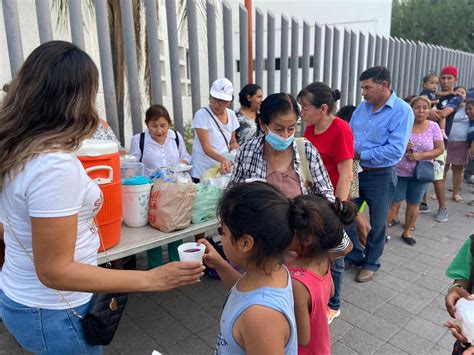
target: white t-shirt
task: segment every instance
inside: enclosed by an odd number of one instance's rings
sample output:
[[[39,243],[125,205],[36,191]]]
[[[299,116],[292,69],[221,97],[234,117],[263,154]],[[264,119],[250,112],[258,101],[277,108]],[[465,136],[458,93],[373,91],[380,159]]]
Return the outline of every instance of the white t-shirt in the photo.
[[[29,256],[33,256],[32,247],[31,217],[44,218],[69,216],[78,214],[77,236],[74,257],[75,262],[93,265],[97,265],[97,251],[99,247],[99,239],[93,219],[102,205],[102,197],[100,189],[86,174],[80,162],[73,154],[58,152],[41,154],[35,158],[26,163],[24,169],[11,180],[6,179],[3,189],[0,195],[0,210],[3,215],[1,219],[4,223],[4,238],[6,246],[5,263],[3,267],[3,292],[11,299],[26,306],[50,309],[66,309],[70,307],[60,298],[58,292],[43,285],[37,276],[33,262]],[[70,292],[62,291],[63,295],[73,308],[87,303],[93,294],[80,292]],[[13,235],[6,217],[11,223],[13,231],[26,249],[28,254],[24,250]],[[62,235],[57,235],[59,243]]]
[[[226,142],[216,124],[205,108],[200,108],[195,114],[192,125],[192,129],[200,128],[208,131],[209,141],[213,149],[218,153],[222,155],[227,155],[229,152]],[[207,156],[204,152],[200,140],[195,133],[192,152],[192,162],[193,168],[190,175],[194,178],[200,179],[202,173],[216,165],[218,162]],[[239,128],[239,123],[233,110],[227,109],[228,120],[227,124],[221,123],[219,119],[213,114],[214,119],[221,128],[226,138],[228,143],[230,143],[232,133]],[[207,107],[208,111],[212,113],[211,107]]]
[[[160,144],[151,137],[148,130],[145,131],[144,149],[142,161],[145,167],[145,176],[149,176],[156,171],[156,169],[163,167],[168,167],[177,165],[180,160],[184,160],[190,163],[191,161],[191,157],[187,151],[184,139],[178,131],[179,148],[177,148],[175,131],[169,129],[164,144]],[[135,156],[139,161],[141,154],[139,144],[140,138],[140,134],[137,134],[132,137],[130,152],[129,153]]]

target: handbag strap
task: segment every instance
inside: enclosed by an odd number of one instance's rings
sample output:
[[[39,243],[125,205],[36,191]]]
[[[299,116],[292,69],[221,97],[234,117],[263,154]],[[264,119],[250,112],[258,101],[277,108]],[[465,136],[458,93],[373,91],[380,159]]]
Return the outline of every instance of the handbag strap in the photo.
[[[468,289],[469,287],[469,292],[471,292],[473,291],[474,281],[474,235],[473,233],[470,237],[471,241],[470,250],[472,258],[470,275],[469,284]]]
[[[296,138],[296,142],[301,164],[301,171],[304,181],[305,186],[310,185],[313,183],[312,177],[310,173],[309,164],[305,151],[304,143],[305,139],[302,137],[298,137],[300,138]]]
[[[217,127],[222,135],[226,144],[228,150],[230,153],[230,146],[228,141],[221,127],[211,112],[205,107],[204,108],[208,113],[211,117]]]
[[[34,261],[33,257],[28,251],[24,245],[18,237],[15,232],[10,221],[9,217],[7,215],[6,219],[10,229],[13,235],[17,242],[32,262],[34,266]],[[61,299],[70,309],[74,316],[75,316],[81,320],[84,318],[72,307],[72,306],[67,300],[64,296],[64,294],[59,290],[53,290],[58,293]],[[94,220],[94,225],[97,232],[99,236],[106,260],[106,267],[109,268],[111,267],[111,263],[106,252],[105,251],[104,243],[98,228],[96,226]]]

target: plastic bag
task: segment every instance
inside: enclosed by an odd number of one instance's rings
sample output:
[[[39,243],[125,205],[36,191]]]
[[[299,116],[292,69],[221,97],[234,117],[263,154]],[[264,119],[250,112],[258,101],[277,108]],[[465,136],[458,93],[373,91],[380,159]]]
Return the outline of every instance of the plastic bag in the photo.
[[[474,343],[474,301],[470,301],[462,298],[457,301],[456,306],[456,311],[455,315],[456,319],[459,323],[462,333],[470,343]]]
[[[205,185],[198,183],[200,184],[196,184],[196,196],[192,210],[191,221],[194,224],[200,223],[214,218],[216,217],[217,210],[217,206],[223,190],[215,186],[211,185]]]
[[[158,178],[154,183],[151,192],[148,219],[150,224],[154,227],[164,232],[172,232],[172,231],[186,228],[190,225],[191,219],[191,214],[196,194],[196,190],[195,186],[192,182],[184,183],[178,179],[176,182],[168,182]]]

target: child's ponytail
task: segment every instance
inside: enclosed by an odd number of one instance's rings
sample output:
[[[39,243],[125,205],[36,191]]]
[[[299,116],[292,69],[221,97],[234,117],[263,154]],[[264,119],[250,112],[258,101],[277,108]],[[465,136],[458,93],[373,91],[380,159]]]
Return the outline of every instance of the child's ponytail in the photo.
[[[351,202],[347,201],[343,201],[339,198],[337,196],[334,203],[332,203],[332,207],[334,211],[339,218],[342,224],[346,225],[350,225],[354,220],[357,215],[357,211],[356,206]]]
[[[293,199],[290,205],[290,223],[293,227],[295,231],[295,238],[298,238],[302,247],[300,254],[305,257],[323,254],[329,250],[338,246],[342,241],[344,234],[344,225],[351,224],[357,213],[355,205],[351,202],[341,201],[338,197],[334,203],[330,202],[321,196],[313,195],[302,195]]]

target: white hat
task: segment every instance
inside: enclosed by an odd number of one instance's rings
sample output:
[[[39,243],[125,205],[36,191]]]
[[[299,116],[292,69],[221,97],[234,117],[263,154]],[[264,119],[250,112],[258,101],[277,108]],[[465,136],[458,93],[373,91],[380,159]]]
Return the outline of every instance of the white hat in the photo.
[[[231,82],[231,81],[226,78],[221,78],[214,81],[210,89],[210,93],[211,97],[222,100],[227,101],[232,101],[233,99],[233,86]]]

